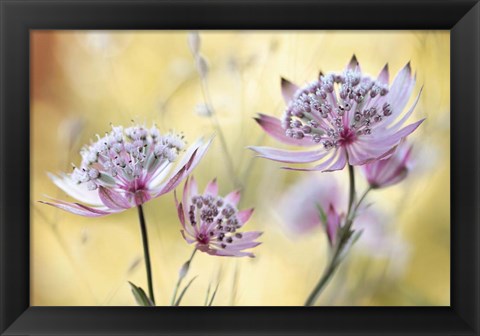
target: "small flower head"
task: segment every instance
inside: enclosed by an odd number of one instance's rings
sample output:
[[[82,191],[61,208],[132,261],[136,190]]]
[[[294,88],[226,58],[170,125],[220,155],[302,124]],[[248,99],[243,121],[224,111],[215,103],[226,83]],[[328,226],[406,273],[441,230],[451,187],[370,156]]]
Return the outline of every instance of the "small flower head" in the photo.
[[[341,209],[346,200],[342,192],[338,182],[334,176],[319,175],[321,176],[308,175],[293,185],[286,191],[279,204],[279,212],[288,230],[297,234],[309,234],[318,227],[323,227],[330,244],[334,245],[336,241],[337,233],[344,219],[344,214]]]
[[[371,187],[374,188],[382,188],[390,186],[400,182],[405,179],[411,168],[411,155],[412,147],[408,145],[404,140],[389,158],[376,161],[362,166],[362,171]]]
[[[289,163],[307,163],[321,161],[317,166],[305,170],[335,171],[343,169],[346,164],[355,165],[362,165],[375,160],[388,157],[401,140],[415,130],[424,120],[403,126],[412,113],[419,98],[420,92],[411,108],[405,114],[403,112],[415,85],[415,78],[411,74],[410,63],[403,68],[389,87],[389,66],[385,66],[376,79],[362,73],[359,64],[354,56],[344,71],[320,75],[318,79],[302,87],[297,86],[282,78],[282,92],[287,105],[282,120],[272,117],[261,115],[256,120],[265,131],[273,137],[286,144],[318,148],[307,152],[288,151],[264,147],[252,147],[260,156],[277,161]]]
[[[74,168],[71,174],[59,177],[51,175],[53,182],[68,194],[80,201],[93,206],[58,201],[51,203],[45,203],[79,215],[95,217],[102,216],[122,211],[129,208],[140,205],[172,190],[194,169],[207,150],[210,142],[199,141],[184,152],[185,143],[182,135],[173,133],[161,134],[157,127],[148,128],[138,125],[124,129],[120,126],[112,126],[112,130],[101,137],[97,135],[97,140],[90,145],[84,147],[81,151],[82,160],[80,166]]]
[[[243,251],[257,246],[261,243],[254,241],[261,236],[262,232],[240,232],[240,230],[249,219],[253,213],[253,209],[238,211],[237,206],[240,199],[240,192],[234,191],[223,197],[218,195],[218,186],[216,180],[211,181],[207,186],[203,194],[199,194],[196,182],[193,178],[186,181],[184,189],[183,198],[180,204],[176,198],[177,207],[179,218],[183,228],[181,231],[184,238],[189,244],[195,243],[197,249],[211,255],[222,256],[241,257],[243,256],[254,257],[253,252]]]

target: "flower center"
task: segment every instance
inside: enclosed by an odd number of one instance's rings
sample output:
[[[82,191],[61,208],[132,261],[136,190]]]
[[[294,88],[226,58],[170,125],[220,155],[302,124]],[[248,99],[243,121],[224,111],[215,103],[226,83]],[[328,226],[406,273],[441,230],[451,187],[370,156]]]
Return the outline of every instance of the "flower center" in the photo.
[[[347,128],[346,127],[339,135],[338,143],[341,147],[342,146],[348,145],[354,142],[356,138],[356,134],[354,130]]]
[[[203,196],[197,195],[192,198],[192,203],[189,210],[189,220],[192,226],[196,226],[200,221],[199,232],[196,237],[198,243],[203,244],[208,244],[212,238],[216,239],[222,242],[231,243],[233,240],[232,236],[238,237],[242,235],[234,232],[240,228],[240,223],[237,217],[237,211],[235,207],[228,203],[220,196],[214,197],[210,195]]]
[[[171,134],[160,135],[159,130],[154,126],[149,130],[141,126],[135,126],[125,129],[112,126],[112,130],[103,137],[97,136],[98,140],[91,145],[82,149],[82,162],[80,168],[75,168],[71,176],[76,183],[86,183],[90,190],[95,190],[100,185],[117,187],[132,193],[143,189],[150,178],[157,172],[162,170],[175,160],[185,144],[182,136]]]
[[[357,69],[350,69],[342,73],[334,73],[326,75],[321,75],[319,79],[308,84],[297,91],[285,110],[283,125],[286,135],[295,139],[302,139],[306,138],[316,143],[321,143],[327,150],[352,143],[357,137],[370,135],[374,126],[393,113],[390,105],[387,101],[388,95],[388,85],[381,83],[361,74]]]

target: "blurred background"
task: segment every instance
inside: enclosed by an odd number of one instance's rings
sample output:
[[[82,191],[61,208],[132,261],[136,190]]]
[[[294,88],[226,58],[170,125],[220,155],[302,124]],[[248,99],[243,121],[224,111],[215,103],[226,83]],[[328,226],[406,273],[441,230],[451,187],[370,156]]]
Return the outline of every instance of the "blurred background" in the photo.
[[[245,229],[264,231],[261,245],[254,250],[257,258],[223,258],[197,253],[186,280],[198,275],[183,300],[183,305],[203,305],[208,287],[220,286],[213,305],[302,305],[321,274],[327,261],[327,241],[321,226],[305,234],[298,234],[287,220],[291,197],[300,196],[313,179],[325,179],[325,174],[281,170],[281,164],[255,157],[245,146],[252,145],[284,146],[264,134],[252,118],[259,112],[280,117],[285,109],[280,90],[280,76],[300,84],[314,80],[320,71],[341,71],[355,52],[364,72],[376,76],[386,62],[390,65],[390,80],[410,60],[418,81],[412,100],[423,85],[424,89],[411,122],[427,116],[426,122],[410,138],[414,143],[415,168],[404,182],[386,189],[372,192],[368,199],[382,219],[365,226],[365,232],[319,300],[318,305],[361,306],[450,305],[450,39],[448,31],[317,31],[305,32],[199,31],[201,62],[195,60],[190,49],[187,31],[138,32],[134,31],[31,31],[31,306],[136,305],[127,280],[147,289],[138,219],[135,209],[98,219],[79,217],[39,203],[46,196],[72,201],[47,178],[47,172],[71,172],[71,163],[80,163],[79,149],[97,134],[110,130],[110,123],[129,126],[132,120],[150,126],[155,122],[162,131],[182,130],[191,144],[200,136],[222,132],[226,139],[226,151],[218,137],[194,173],[201,188],[213,177],[217,177],[222,195],[238,187],[244,190],[240,208],[255,207],[256,211]],[[157,305],[168,305],[182,264],[189,258],[193,248],[182,239],[172,192],[144,205],[150,239],[150,245]],[[346,191],[347,171],[330,173]],[[358,190],[366,188],[358,173]]]

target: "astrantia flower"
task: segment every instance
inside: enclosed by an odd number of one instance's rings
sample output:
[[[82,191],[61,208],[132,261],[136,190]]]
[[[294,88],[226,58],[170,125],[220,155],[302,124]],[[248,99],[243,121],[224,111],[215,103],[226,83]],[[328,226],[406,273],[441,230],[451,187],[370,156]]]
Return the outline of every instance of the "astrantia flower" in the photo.
[[[81,202],[88,204],[72,203],[56,200],[52,202],[42,202],[79,215],[93,217],[98,217],[120,212],[142,204],[152,199],[160,196],[172,190],[193,171],[204,155],[211,141],[200,140],[183,152],[185,143],[182,136],[173,133],[161,134],[155,126],[150,129],[139,126],[134,126],[124,129],[120,126],[112,126],[112,131],[101,137],[95,142],[81,150],[82,161],[79,167],[74,167],[72,174],[57,176],[50,174],[51,178],[56,185],[69,195]]]
[[[196,182],[193,178],[189,182],[188,178],[185,184],[182,202],[179,204],[176,198],[178,214],[183,230],[181,231],[184,238],[189,244],[196,243],[196,249],[211,255],[221,256],[244,257],[242,256],[254,257],[253,253],[244,250],[258,246],[260,243],[254,241],[263,233],[258,231],[244,232],[238,232],[252,215],[253,209],[238,211],[237,206],[241,196],[239,191],[233,191],[224,197],[218,196],[218,186],[215,179],[207,185],[203,194],[199,194]]]
[[[287,105],[282,121],[272,116],[260,115],[256,120],[265,131],[276,139],[286,144],[308,147],[319,147],[311,151],[290,151],[265,147],[250,147],[262,157],[277,161],[289,163],[307,163],[322,161],[315,166],[307,169],[291,168],[289,169],[331,171],[343,169],[346,164],[355,165],[362,165],[377,159],[388,157],[402,138],[410,134],[422,123],[423,119],[407,126],[403,126],[412,113],[419,98],[420,92],[411,107],[404,114],[403,112],[415,86],[415,78],[411,73],[411,68],[409,63],[401,70],[389,87],[388,65],[385,66],[376,79],[362,73],[359,64],[354,56],[344,71],[339,73],[320,74],[318,79],[300,88],[282,78],[282,93]]]
[[[279,212],[283,222],[289,231],[299,234],[309,234],[317,228],[322,227],[325,231],[330,244],[335,244],[337,232],[345,216],[341,209],[345,201],[338,182],[334,176],[319,176],[309,175],[293,185],[286,191],[279,204]],[[324,217],[322,215],[320,209],[322,209]]]
[[[382,188],[393,185],[400,182],[405,179],[411,167],[411,153],[412,147],[403,142],[402,142],[395,151],[389,158],[376,161],[365,165],[361,167],[366,178],[372,188]]]
[[[335,245],[337,237],[337,232],[345,218],[344,210],[347,204],[347,195],[341,192],[344,188],[335,176],[329,175],[309,175],[305,176],[286,190],[279,204],[278,211],[286,228],[290,232],[305,235],[311,234],[317,230],[325,230],[329,244]],[[362,236],[356,244],[362,252],[377,257],[385,257],[393,246],[400,243],[401,237],[394,233],[389,224],[392,220],[386,214],[375,209],[371,206],[362,206],[355,215],[353,225],[354,231],[362,231]],[[319,208],[323,210],[325,217],[321,216]]]

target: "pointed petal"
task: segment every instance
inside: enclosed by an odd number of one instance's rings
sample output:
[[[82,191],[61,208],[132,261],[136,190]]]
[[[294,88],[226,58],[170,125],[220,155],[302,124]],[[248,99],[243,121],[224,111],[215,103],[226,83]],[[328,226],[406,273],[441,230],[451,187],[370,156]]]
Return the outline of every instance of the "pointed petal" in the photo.
[[[132,207],[132,206],[124,196],[119,193],[114,191],[114,190],[100,186],[98,189],[99,196],[105,206],[111,209],[128,209]]]
[[[299,87],[286,79],[282,77],[281,80],[281,87],[282,95],[287,106],[289,102],[293,99],[294,95],[299,88]]]
[[[282,167],[282,168],[287,170],[304,171],[322,171],[328,168],[338,155],[338,150],[336,150],[332,152],[332,151],[326,152],[331,154],[331,156],[327,159],[319,164],[311,168],[306,168],[286,167]]]
[[[327,218],[326,229],[328,238],[331,245],[334,245],[336,242],[336,238],[338,229],[340,225],[340,217],[331,203],[327,213]]]
[[[100,217],[119,212],[124,210],[112,210],[102,209],[90,207],[77,203],[71,203],[55,200],[55,202],[50,202],[38,201],[41,203],[56,207],[63,210],[74,214],[83,216],[88,217]]]
[[[205,189],[204,194],[205,195],[210,195],[216,197],[218,194],[218,185],[216,179],[215,177],[215,179],[208,183],[208,184]]]
[[[239,190],[229,193],[224,199],[225,201],[235,206],[237,205],[241,197],[241,193]]]
[[[406,122],[413,112],[420,98],[421,94],[423,90],[423,85],[414,102],[408,111],[404,114],[402,118],[395,123],[390,129],[393,130],[397,130]],[[385,128],[386,127],[392,123],[395,120],[391,119],[391,122],[387,124],[385,124]]]
[[[248,231],[250,232],[246,232],[242,233],[242,240],[247,240],[252,241],[258,238],[263,235],[263,232],[259,231]]]
[[[422,124],[425,119],[425,118],[422,119],[416,122],[409,124],[393,134],[385,137],[384,142],[385,144],[389,144],[396,145],[401,139],[406,137],[413,132]]]
[[[360,165],[360,166],[379,159],[385,158],[390,155],[395,151],[395,144],[393,145],[383,143],[379,142],[379,143],[364,141],[360,140],[348,146],[347,150],[348,152],[348,156],[349,164],[357,166]]]
[[[162,184],[158,186],[155,186],[152,184],[147,185],[152,192],[151,193],[157,197],[164,193],[158,194],[160,190],[164,189],[166,184],[170,182],[173,177],[181,177],[180,180],[170,190],[174,189],[181,181],[189,175],[198,164],[205,154],[211,144],[213,137],[206,141],[202,138],[198,139],[194,144],[190,146],[184,154],[181,160],[177,165],[174,171],[167,180]],[[181,176],[180,171],[185,174]]]
[[[359,63],[357,59],[355,54],[353,54],[351,59],[347,66],[347,70],[355,70],[359,65]]]
[[[183,227],[185,228],[185,221],[184,210],[182,204],[183,203],[178,203],[176,196],[176,192],[175,194],[175,197],[176,205],[178,216],[182,226]]]
[[[389,94],[385,97],[387,102],[391,105],[393,113],[389,118],[394,119],[401,114],[407,103],[411,95],[416,82],[415,77],[411,77],[411,67],[409,62],[397,75],[394,80],[389,90]]]
[[[236,250],[238,251],[253,248],[260,245],[261,243],[262,242],[248,241],[243,241],[243,239],[241,239],[237,241],[234,240],[233,243],[227,245],[227,250]]]
[[[259,157],[261,157],[276,161],[287,163],[307,163],[314,162],[320,160],[328,154],[328,152],[324,150],[306,151],[292,151],[284,150],[268,147],[260,147],[252,146],[248,148],[257,152]]]
[[[209,254],[217,256],[222,256],[229,257],[227,256],[234,257],[248,257],[252,258],[256,256],[253,253],[249,252],[221,249],[215,250],[211,249],[213,250],[205,251]]]
[[[347,161],[347,157],[346,152],[345,150],[341,150],[338,152],[340,152],[336,160],[332,165],[328,167],[329,168],[322,171],[324,172],[330,172],[338,170],[342,170],[345,166]]]
[[[154,198],[158,197],[166,193],[167,193],[176,188],[176,187],[182,180],[188,176],[187,171],[187,165],[190,165],[193,160],[195,156],[195,152],[193,156],[192,154],[191,160],[178,171],[175,175],[171,177],[161,186],[157,190],[154,195]]]
[[[49,177],[55,185],[61,189],[67,194],[72,197],[81,202],[89,204],[96,206],[102,206],[103,204],[100,199],[98,193],[95,191],[88,190],[86,184],[78,184],[72,181],[70,177],[64,174],[57,176],[48,172]]]
[[[389,75],[388,62],[384,67],[379,74],[377,78],[377,81],[382,84],[387,84],[388,86],[389,80]]]
[[[240,222],[241,226],[242,225],[247,222],[250,218],[254,211],[254,209],[252,208],[250,209],[248,209],[240,211],[237,213],[237,217]]]
[[[296,139],[286,136],[285,131],[286,130],[282,127],[282,123],[280,119],[262,114],[259,114],[258,117],[254,118],[256,122],[260,125],[265,132],[275,139],[285,144],[291,145],[302,146],[311,146],[318,145],[306,138],[302,139]]]

